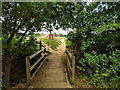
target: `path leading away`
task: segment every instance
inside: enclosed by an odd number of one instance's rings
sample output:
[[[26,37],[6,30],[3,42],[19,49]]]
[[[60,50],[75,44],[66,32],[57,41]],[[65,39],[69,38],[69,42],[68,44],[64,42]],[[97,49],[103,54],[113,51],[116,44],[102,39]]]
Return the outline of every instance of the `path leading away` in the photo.
[[[47,57],[48,59],[48,61],[45,61],[45,62],[34,77],[31,81],[31,86],[29,87],[34,88],[71,88],[71,87],[68,81],[67,76],[65,72],[66,72],[66,70],[64,66],[64,53],[66,44],[64,40],[65,39],[61,39],[62,43],[56,48],[59,50],[55,51],[49,48],[49,51],[53,53]]]

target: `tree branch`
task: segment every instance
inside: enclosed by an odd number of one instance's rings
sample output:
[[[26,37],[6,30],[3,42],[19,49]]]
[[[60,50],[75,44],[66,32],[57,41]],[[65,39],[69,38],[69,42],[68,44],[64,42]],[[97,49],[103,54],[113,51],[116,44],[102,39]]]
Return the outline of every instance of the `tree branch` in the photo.
[[[13,34],[12,32],[6,43],[8,46],[12,40],[14,36],[14,32]]]
[[[21,46],[22,41],[27,32],[29,31],[32,26],[28,27],[27,29],[20,39],[19,42],[18,48],[22,47]]]
[[[18,27],[13,34],[12,32],[10,36],[8,39],[6,44],[9,45],[13,38],[16,31],[17,31],[25,25],[30,19],[30,18],[26,20],[24,20],[26,21],[19,26]]]

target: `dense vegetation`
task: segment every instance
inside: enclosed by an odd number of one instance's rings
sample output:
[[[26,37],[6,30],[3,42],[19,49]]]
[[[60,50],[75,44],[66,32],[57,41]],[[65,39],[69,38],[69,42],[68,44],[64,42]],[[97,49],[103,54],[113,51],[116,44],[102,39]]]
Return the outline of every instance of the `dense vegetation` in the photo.
[[[2,46],[3,65],[2,69],[3,73],[3,86],[4,88],[8,88],[12,85],[10,84],[16,81],[12,78],[16,77],[17,82],[26,81],[22,79],[24,78],[19,78],[23,75],[21,74],[25,74],[25,56],[33,54],[36,50],[37,46],[37,42],[35,42],[35,40],[33,36],[34,32],[41,31],[42,28],[47,29],[45,30],[50,31],[54,25],[54,28],[58,29],[58,28],[62,27],[66,28],[67,24],[66,26],[64,19],[67,18],[73,17],[69,15],[69,14],[72,9],[71,8],[72,3],[65,3],[47,2],[49,3],[45,2],[41,3],[42,2],[35,2],[37,3],[32,2],[26,3],[28,2],[9,2],[6,2],[2,3],[2,40],[3,48]],[[27,39],[28,37],[32,38],[28,40]],[[69,8],[65,7],[68,6],[69,6]],[[59,23],[59,27],[58,25]],[[24,67],[21,67],[22,66]],[[21,73],[18,73],[19,72]]]
[[[6,2],[7,3],[2,3],[2,28],[3,26],[2,35],[2,40],[3,48],[2,46],[3,66],[3,74],[4,72],[3,79],[3,87],[7,88],[13,83],[15,78],[13,79],[14,75],[16,78],[17,82],[25,82],[24,78],[25,74],[25,62],[24,60],[25,56],[33,54],[37,49],[37,44],[38,44],[33,36],[34,32],[41,31],[42,27],[48,31],[52,30],[53,26],[56,29],[62,28],[66,30],[70,28],[74,30],[67,35],[67,37],[70,41],[66,43],[72,46],[73,52],[76,57],[76,68],[85,73],[87,73],[91,84],[96,87],[111,88],[116,88],[120,87],[120,31],[120,3],[118,2],[112,2],[108,3],[102,2],[95,2],[91,3],[79,2],[74,3],[72,2],[40,2],[32,3],[34,2],[24,3],[19,2],[14,3],[10,3]],[[25,38],[29,37],[30,39],[28,40]],[[20,77],[23,73],[24,73],[24,76]]]
[[[97,87],[110,88],[119,88],[120,86],[120,7],[120,3],[106,3],[102,2],[104,3],[93,3],[89,5],[78,3],[76,5],[77,12],[75,14],[76,18],[74,20],[74,27],[77,29],[74,31],[69,33],[68,36],[69,39],[72,43],[74,55],[76,56],[76,67],[81,71],[88,74],[89,79],[90,77],[90,82],[93,86]],[[79,11],[81,6],[84,7],[84,10],[80,12]]]

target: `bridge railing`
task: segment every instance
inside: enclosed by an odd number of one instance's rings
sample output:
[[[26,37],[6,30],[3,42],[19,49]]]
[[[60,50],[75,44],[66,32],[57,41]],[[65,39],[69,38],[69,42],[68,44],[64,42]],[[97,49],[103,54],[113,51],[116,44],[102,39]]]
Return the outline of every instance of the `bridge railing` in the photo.
[[[66,47],[65,53],[66,51],[66,60],[65,58],[66,62],[66,63],[68,74],[70,81],[70,82],[73,81],[74,83],[75,77],[75,56],[70,53]]]
[[[41,40],[39,44],[40,44],[40,50],[35,53],[33,55],[27,56],[25,57],[25,60],[26,60],[26,75],[27,75],[27,86],[29,86],[30,85],[30,82],[31,80],[35,75],[44,62],[45,60],[47,58],[45,57],[46,56],[46,47],[43,47],[43,48],[42,47],[43,45],[41,44]],[[30,66],[30,62],[32,58],[34,58],[35,56],[40,55],[40,58],[32,66]],[[38,65],[39,62],[42,60],[43,60],[39,67],[36,69],[36,71],[31,75],[31,71],[36,67],[36,65]],[[43,53],[43,55],[40,54]],[[42,49],[41,49],[42,48]],[[44,57],[45,57],[45,58]],[[43,59],[44,59],[44,60]]]

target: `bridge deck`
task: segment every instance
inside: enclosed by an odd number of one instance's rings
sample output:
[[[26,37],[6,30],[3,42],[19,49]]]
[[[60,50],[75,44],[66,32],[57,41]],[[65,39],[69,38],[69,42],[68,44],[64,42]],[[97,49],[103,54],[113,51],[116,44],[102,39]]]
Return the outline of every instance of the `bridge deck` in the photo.
[[[66,76],[64,64],[63,62],[65,61],[63,60],[64,56],[65,46],[66,46],[64,41],[63,39],[61,40],[62,42],[61,46],[60,44],[57,51],[52,51],[54,50],[49,49],[52,53],[52,54],[48,56],[48,61],[46,61],[42,67],[40,69],[35,76],[31,81],[31,86],[29,87],[36,88],[71,88],[70,83],[69,85],[68,80]]]

